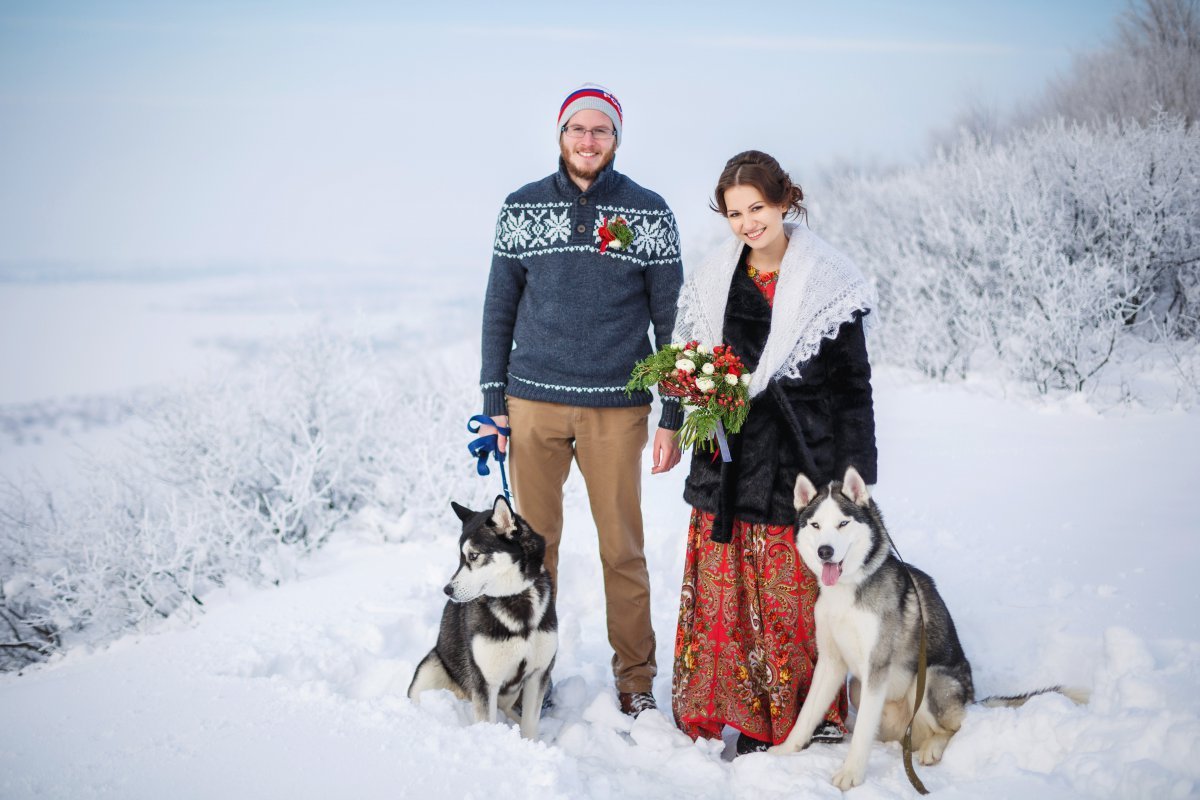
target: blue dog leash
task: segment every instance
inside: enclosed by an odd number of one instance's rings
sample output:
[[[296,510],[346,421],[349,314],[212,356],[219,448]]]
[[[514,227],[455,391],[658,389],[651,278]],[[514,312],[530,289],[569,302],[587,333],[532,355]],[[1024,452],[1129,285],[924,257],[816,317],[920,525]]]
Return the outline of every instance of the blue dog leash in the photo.
[[[487,462],[489,454],[493,454],[500,469],[504,494],[506,499],[511,503],[511,495],[508,484],[504,463],[507,455],[498,449],[498,435],[509,436],[512,428],[498,426],[491,417],[482,414],[471,417],[468,421],[467,428],[470,433],[477,434],[481,425],[489,425],[497,428],[498,434],[491,434],[476,438],[468,444],[468,449],[471,455],[477,459],[477,472],[481,477],[491,474]]]

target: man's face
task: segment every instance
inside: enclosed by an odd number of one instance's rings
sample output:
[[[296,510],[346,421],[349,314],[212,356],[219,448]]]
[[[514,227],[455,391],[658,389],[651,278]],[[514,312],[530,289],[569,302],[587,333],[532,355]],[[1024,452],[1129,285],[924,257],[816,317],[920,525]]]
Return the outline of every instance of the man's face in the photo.
[[[579,138],[572,138],[560,132],[560,150],[569,174],[590,184],[599,174],[613,159],[618,143],[616,136],[604,141],[597,141],[590,132]],[[605,113],[592,109],[585,109],[576,113],[566,122],[567,126],[581,126],[589,131],[600,128],[613,130],[612,120]]]

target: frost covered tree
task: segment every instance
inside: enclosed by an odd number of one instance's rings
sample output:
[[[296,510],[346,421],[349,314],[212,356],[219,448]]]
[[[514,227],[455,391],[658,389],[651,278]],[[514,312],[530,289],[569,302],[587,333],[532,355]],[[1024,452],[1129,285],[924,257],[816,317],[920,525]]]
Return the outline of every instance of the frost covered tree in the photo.
[[[1078,56],[1067,74],[1051,82],[1044,98],[1035,107],[1035,114],[1042,118],[1061,116],[1074,121],[1093,123],[1132,119],[1145,124],[1157,114],[1164,112],[1180,115],[1191,126],[1200,115],[1200,2],[1196,0],[1140,0],[1131,4],[1117,20],[1117,36],[1104,48]]]

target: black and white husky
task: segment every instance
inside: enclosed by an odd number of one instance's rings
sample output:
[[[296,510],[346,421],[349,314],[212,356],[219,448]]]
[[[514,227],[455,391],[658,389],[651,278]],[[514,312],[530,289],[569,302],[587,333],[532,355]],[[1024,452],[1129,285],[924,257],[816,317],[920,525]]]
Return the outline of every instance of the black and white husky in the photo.
[[[460,565],[443,591],[450,597],[443,612],[437,643],[417,667],[407,695],[416,702],[421,691],[449,688],[459,698],[472,701],[477,721],[497,722],[498,709],[511,716],[514,702],[521,700],[520,731],[525,738],[536,738],[543,698],[557,651],[557,623],[551,579],[543,563],[546,541],[512,510],[505,497],[498,497],[491,510],[475,511],[450,503],[463,525],[459,546]]]
[[[906,566],[895,556],[879,510],[859,473],[851,466],[843,479],[819,490],[802,474],[797,478],[794,501],[798,512],[795,537],[797,550],[808,567],[820,578],[820,595],[814,609],[818,655],[812,683],[790,735],[771,753],[791,753],[805,747],[849,673],[852,677],[850,691],[858,713],[847,757],[832,781],[845,791],[862,783],[873,739],[900,741],[913,715],[921,626],[925,625],[927,668],[925,692],[912,728],[912,746],[923,765],[938,763],[950,738],[959,730],[974,695],[972,673],[950,615],[931,577],[914,567]],[[1040,691],[1018,696],[987,698],[985,704],[1018,706]],[[1076,702],[1085,702],[1084,693],[1056,688],[1041,691],[1062,691]]]

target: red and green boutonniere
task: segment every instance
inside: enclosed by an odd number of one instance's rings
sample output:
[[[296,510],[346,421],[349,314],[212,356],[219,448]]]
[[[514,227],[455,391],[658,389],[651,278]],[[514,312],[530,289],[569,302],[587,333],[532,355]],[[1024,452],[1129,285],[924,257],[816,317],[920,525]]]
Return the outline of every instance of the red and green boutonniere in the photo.
[[[634,235],[623,217],[617,217],[610,221],[604,216],[598,232],[600,239],[600,252],[604,253],[610,246],[618,250],[626,249],[633,243]]]

